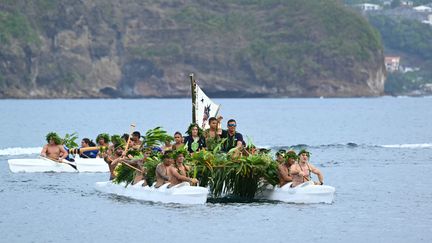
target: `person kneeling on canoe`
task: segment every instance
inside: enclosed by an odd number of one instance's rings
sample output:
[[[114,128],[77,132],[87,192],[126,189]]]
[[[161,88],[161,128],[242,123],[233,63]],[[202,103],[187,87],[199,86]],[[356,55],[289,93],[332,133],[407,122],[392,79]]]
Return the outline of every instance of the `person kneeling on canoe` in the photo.
[[[319,182],[313,182],[317,185],[323,185],[323,175],[320,170],[308,162],[309,158],[310,158],[310,154],[307,150],[303,149],[298,153],[299,157],[299,159],[298,163],[293,164],[290,168],[290,173],[292,177],[292,183],[291,187],[295,187],[307,181],[310,181],[311,179],[310,173],[312,172],[318,176]]]
[[[190,170],[189,166],[183,164],[187,151],[183,150],[179,150],[175,152],[175,163],[171,166],[168,168],[171,176],[170,179],[170,187],[179,184],[183,182],[188,182],[192,184],[193,185],[198,183],[198,180],[195,178],[189,178],[186,173]]]
[[[44,145],[44,146],[40,154],[42,157],[46,157],[55,161],[61,161],[67,157],[68,156],[68,152],[67,152],[62,144],[62,141],[58,134],[54,132],[51,132],[47,134],[46,139],[48,143],[48,144]]]
[[[298,158],[298,157],[295,151],[291,150],[286,153],[285,154],[284,158],[284,162],[278,164],[278,166],[279,186],[281,187],[290,182],[294,179],[292,177],[290,174],[290,167],[294,164],[295,164]]]
[[[110,172],[110,180],[113,180],[116,176],[115,170],[118,164],[121,162],[126,160],[127,159],[122,156],[124,151],[124,150],[121,144],[114,144],[114,149],[113,147],[114,152],[110,155],[106,155],[104,158],[104,161],[108,164]]]
[[[156,168],[156,183],[155,188],[157,188],[166,183],[169,183],[170,181],[171,174],[170,173],[169,167],[174,163],[174,159],[172,157],[172,151],[166,151],[162,156],[163,162],[159,163]]]
[[[144,181],[142,185],[142,186],[146,186],[148,185],[145,178],[146,176],[147,171],[145,167],[143,166],[145,162],[146,162],[148,157],[150,157],[152,152],[151,148],[145,148],[143,152],[143,158],[137,159],[132,159],[124,162],[136,168],[136,170],[134,172],[134,178],[132,184],[133,185],[141,181]]]

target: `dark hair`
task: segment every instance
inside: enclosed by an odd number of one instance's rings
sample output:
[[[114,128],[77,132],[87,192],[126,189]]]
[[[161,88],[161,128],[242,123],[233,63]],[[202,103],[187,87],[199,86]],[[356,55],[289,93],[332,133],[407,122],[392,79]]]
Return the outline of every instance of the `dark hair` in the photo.
[[[90,139],[88,138],[83,138],[82,141],[83,141],[87,144],[90,144]]]
[[[212,121],[217,121],[217,118],[213,117],[210,117],[208,121],[209,121],[210,124]]]
[[[129,139],[129,135],[125,133],[126,134],[124,134],[120,137],[126,141]]]
[[[83,141],[91,147],[97,146],[96,145],[93,141],[88,138],[83,138],[82,141]]]
[[[183,137],[181,133],[178,131],[177,130],[174,134],[174,136],[177,135],[181,135],[179,136]]]
[[[190,136],[192,136],[192,129],[193,127],[197,127],[198,129],[198,136],[201,137],[202,137],[203,131],[198,125],[199,124],[193,123],[191,123],[188,128],[187,132],[186,133]]]
[[[171,150],[167,150],[167,152],[166,150],[162,156],[162,159],[171,158],[173,158],[173,152]]]
[[[102,133],[97,136],[96,141],[98,143],[100,139],[103,139],[105,143],[109,143],[110,141],[110,136],[106,133]]]
[[[139,131],[135,131],[132,133],[132,137],[133,136],[141,137],[141,135]]]
[[[236,124],[236,120],[234,119],[230,119],[227,121],[227,125],[231,122],[235,122]]]

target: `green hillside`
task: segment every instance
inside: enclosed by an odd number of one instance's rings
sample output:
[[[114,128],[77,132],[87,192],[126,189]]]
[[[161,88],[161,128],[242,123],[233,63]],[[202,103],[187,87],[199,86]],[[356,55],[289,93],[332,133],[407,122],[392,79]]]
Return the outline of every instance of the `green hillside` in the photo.
[[[208,1],[189,0],[179,1],[170,0],[154,1],[85,0],[81,1],[49,0],[0,0],[0,19],[0,97],[167,97],[188,96],[188,72],[196,72],[200,83],[211,96],[266,96],[373,96],[382,94],[385,76],[382,46],[379,35],[362,17],[344,7],[339,1],[299,0],[230,0]]]

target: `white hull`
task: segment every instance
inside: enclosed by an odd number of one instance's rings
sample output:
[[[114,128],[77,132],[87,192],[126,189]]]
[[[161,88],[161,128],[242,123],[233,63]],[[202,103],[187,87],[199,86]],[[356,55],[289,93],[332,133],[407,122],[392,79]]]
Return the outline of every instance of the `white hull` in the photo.
[[[9,168],[13,173],[17,173],[24,172],[28,173],[37,172],[110,172],[107,164],[102,158],[88,159],[79,158],[75,158],[75,162],[67,162],[76,166],[78,170],[75,170],[71,165],[64,163],[55,162],[51,160],[44,158],[37,159],[12,159],[8,160]]]
[[[280,201],[284,202],[297,203],[332,203],[334,199],[335,189],[334,187],[325,185],[314,185],[313,182],[306,182],[297,186],[298,187],[291,188],[291,183],[286,184],[282,187],[277,186],[271,189],[267,189],[262,192],[258,197],[264,199]]]
[[[156,202],[167,203],[190,204],[205,204],[209,192],[207,188],[201,187],[190,186],[190,183],[184,182],[170,188],[166,187],[170,184],[165,184],[158,188],[151,187],[147,186],[142,186],[143,181],[140,182],[134,185],[129,185],[125,188],[125,183],[117,184],[110,181],[104,182],[96,182],[95,186],[96,190],[106,193],[114,194],[140,200]]]

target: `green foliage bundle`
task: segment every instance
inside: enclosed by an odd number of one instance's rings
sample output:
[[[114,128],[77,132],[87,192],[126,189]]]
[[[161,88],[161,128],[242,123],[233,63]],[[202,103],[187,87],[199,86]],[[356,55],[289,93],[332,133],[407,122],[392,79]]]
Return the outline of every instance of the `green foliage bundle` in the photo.
[[[155,127],[157,128],[149,129],[146,133],[146,134],[143,138],[144,142],[143,140],[142,146],[145,147],[152,147],[164,144],[164,142],[168,140],[172,141],[174,138],[171,136],[164,130],[160,127]]]
[[[78,134],[75,132],[70,134],[66,133],[64,138],[62,140],[64,145],[69,148],[76,148],[78,147],[78,143],[77,145],[76,141],[78,138]]]
[[[210,190],[213,197],[219,197],[223,195],[230,194],[243,198],[252,199],[260,188],[267,183],[274,185],[278,183],[277,168],[277,164],[268,153],[261,154],[247,155],[236,157],[232,154],[228,154],[203,150],[193,154],[190,159],[193,169],[193,177],[200,179],[200,186],[210,186]]]
[[[127,183],[125,184],[126,188],[129,184],[133,182],[135,173],[135,170],[123,164],[121,164],[117,166],[115,170],[116,176],[113,182],[119,184],[123,182]]]
[[[115,148],[119,147],[121,147],[119,146],[124,147],[126,142],[122,139],[120,135],[112,135],[111,138],[111,140]]]
[[[160,127],[156,127],[147,131],[145,136],[143,137],[144,141],[140,150],[129,149],[126,155],[132,155],[134,159],[140,159],[144,158],[143,151],[144,148],[150,148],[159,145],[163,144],[167,140],[171,140],[174,138],[172,136],[168,135],[168,133]],[[145,160],[143,166],[146,171],[146,178],[147,182],[151,185],[155,180],[155,173],[156,167],[161,161],[160,154],[153,154]],[[115,181],[113,182],[118,183],[125,182],[127,186],[133,181],[135,170],[122,164],[116,168],[117,175]],[[125,142],[119,135],[112,135],[111,139],[115,147],[120,146],[124,146]]]

